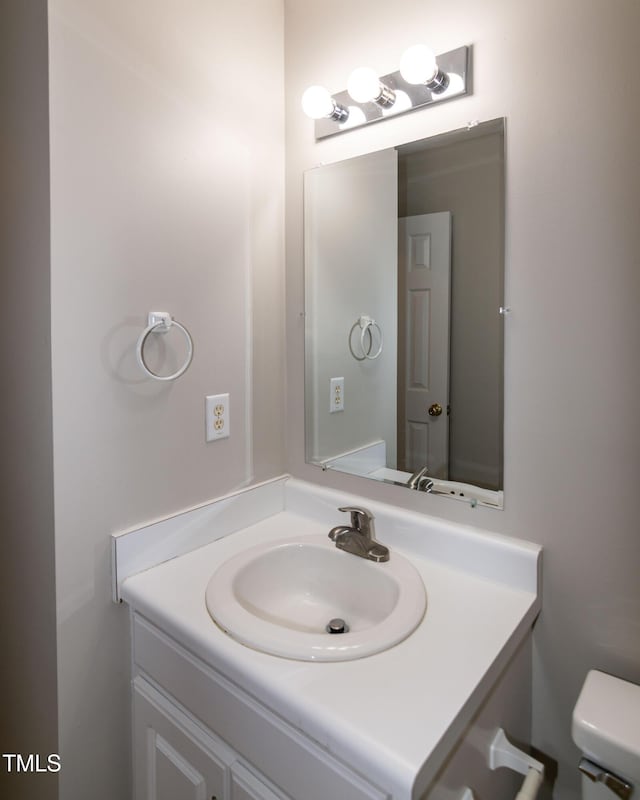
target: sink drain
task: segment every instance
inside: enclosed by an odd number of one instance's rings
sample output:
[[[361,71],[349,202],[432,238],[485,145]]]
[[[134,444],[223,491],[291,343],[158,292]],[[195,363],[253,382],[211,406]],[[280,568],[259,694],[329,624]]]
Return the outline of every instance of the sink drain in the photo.
[[[330,634],[340,634],[348,632],[349,628],[347,624],[343,619],[339,618],[333,618],[326,626],[326,631]]]

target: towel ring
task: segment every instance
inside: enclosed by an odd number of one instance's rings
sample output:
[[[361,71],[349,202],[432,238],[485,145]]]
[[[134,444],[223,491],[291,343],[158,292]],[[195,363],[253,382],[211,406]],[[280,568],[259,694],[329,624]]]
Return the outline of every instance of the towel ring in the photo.
[[[171,381],[176,379],[182,375],[189,367],[193,356],[193,342],[189,333],[185,327],[172,318],[168,312],[149,312],[148,317],[148,325],[141,334],[137,342],[136,352],[137,360],[142,369],[153,379],[161,381]],[[152,333],[166,334],[173,326],[177,327],[185,336],[187,343],[187,358],[182,367],[172,374],[167,376],[162,376],[155,373],[148,367],[144,359],[143,349],[148,336]]]
[[[356,321],[351,328],[348,337],[349,349],[353,357],[358,361],[371,360],[377,359],[381,354],[383,350],[383,333],[379,324],[372,318],[366,315],[362,315]],[[361,330],[360,335],[360,347],[362,354],[360,356],[355,353],[352,344],[352,337],[353,331],[359,326]],[[377,350],[372,354],[373,339],[372,328],[377,329],[379,338],[379,345]],[[368,347],[365,346],[365,338],[368,332],[369,340]]]

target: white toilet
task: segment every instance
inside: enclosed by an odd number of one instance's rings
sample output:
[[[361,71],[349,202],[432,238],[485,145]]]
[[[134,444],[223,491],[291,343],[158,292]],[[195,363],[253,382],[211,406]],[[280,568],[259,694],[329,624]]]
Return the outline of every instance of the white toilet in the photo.
[[[640,686],[595,670],[588,673],[573,713],[572,734],[574,742],[582,750],[583,756],[580,766],[582,774],[582,800],[640,800]]]

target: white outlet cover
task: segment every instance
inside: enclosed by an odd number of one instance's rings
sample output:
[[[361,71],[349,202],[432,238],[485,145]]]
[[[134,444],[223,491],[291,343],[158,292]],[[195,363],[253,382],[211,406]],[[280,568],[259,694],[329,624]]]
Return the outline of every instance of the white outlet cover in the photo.
[[[230,406],[229,393],[222,394],[206,396],[205,401],[205,438],[207,442],[230,437]]]
[[[344,411],[344,377],[336,377],[330,379],[330,387],[329,412],[332,413]]]

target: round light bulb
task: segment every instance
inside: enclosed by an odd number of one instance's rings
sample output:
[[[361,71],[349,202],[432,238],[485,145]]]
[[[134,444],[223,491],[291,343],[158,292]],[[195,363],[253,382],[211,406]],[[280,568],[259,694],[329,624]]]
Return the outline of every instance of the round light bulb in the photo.
[[[362,67],[354,70],[349,77],[347,84],[347,90],[349,94],[356,102],[361,103],[370,102],[375,100],[381,95],[381,86],[379,78],[373,69]]]
[[[436,75],[438,70],[434,53],[428,46],[420,44],[408,48],[403,54],[400,61],[400,72],[402,77],[407,83],[415,85],[427,83]]]
[[[331,116],[335,108],[335,103],[328,90],[321,86],[311,86],[306,89],[302,97],[302,108],[305,114],[313,119],[319,119]]]

